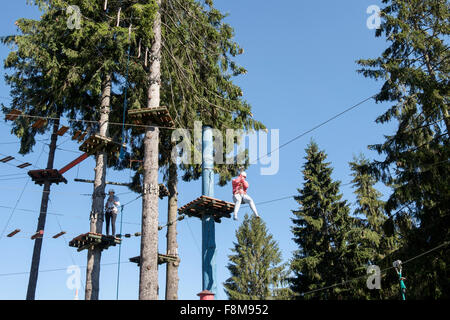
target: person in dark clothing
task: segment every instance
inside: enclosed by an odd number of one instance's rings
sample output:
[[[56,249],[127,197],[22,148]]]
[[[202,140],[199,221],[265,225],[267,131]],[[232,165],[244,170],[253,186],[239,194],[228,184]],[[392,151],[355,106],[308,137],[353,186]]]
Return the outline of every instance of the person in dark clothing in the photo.
[[[115,236],[115,224],[117,216],[118,210],[119,205],[120,207],[119,197],[115,196],[115,192],[112,188],[110,191],[109,189],[109,196],[108,196],[106,204],[105,209],[106,234],[109,235],[109,225],[111,222],[112,236]]]

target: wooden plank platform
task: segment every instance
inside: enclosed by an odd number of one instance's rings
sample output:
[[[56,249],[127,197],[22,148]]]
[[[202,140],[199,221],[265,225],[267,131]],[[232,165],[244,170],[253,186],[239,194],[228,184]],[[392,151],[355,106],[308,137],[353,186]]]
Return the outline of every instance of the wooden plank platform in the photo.
[[[85,138],[88,132],[86,132],[82,133],[78,138],[77,141],[80,142]]]
[[[31,236],[31,240],[34,240],[38,238],[42,238],[44,233],[44,230],[39,230],[39,231],[35,233],[35,234]]]
[[[52,238],[56,239],[64,235],[65,234],[67,233],[64,231],[62,231],[60,232],[52,237]]]
[[[81,130],[77,130],[79,131],[76,131],[74,135],[72,136],[72,140],[77,140],[80,134],[82,133]]]
[[[41,118],[37,120],[32,126],[33,129],[39,129],[43,127],[44,127],[44,125],[48,122],[44,119]]]
[[[32,170],[28,171],[28,174],[35,183],[42,186],[45,182],[45,181],[49,181],[51,184],[56,183],[56,184],[63,183],[67,184],[67,180],[60,174],[58,170],[54,169],[45,169],[41,170]]]
[[[59,136],[63,136],[69,129],[70,128],[66,126],[62,126],[57,132],[58,137]]]
[[[90,155],[94,155],[99,151],[104,151],[109,154],[114,154],[120,151],[121,144],[113,141],[111,138],[105,137],[98,135],[92,135],[80,146],[79,150],[86,153]],[[123,147],[126,148],[126,144],[122,144]]]
[[[158,265],[164,264],[169,262],[178,263],[180,262],[180,258],[178,256],[163,254],[158,253]],[[129,258],[129,261],[137,264],[137,266],[140,266],[140,260],[141,262],[140,256],[136,256],[136,257]]]
[[[166,127],[174,127],[175,125],[173,120],[167,108],[167,107],[162,106],[157,108],[149,108],[133,109],[128,111],[128,117],[133,124],[140,125],[152,125]]]
[[[15,158],[11,156],[8,156],[2,159],[0,159],[0,162],[6,163],[14,159],[15,159]]]
[[[28,167],[32,165],[32,164],[27,162],[22,164],[21,164],[17,166],[17,167],[22,169]]]
[[[76,237],[69,242],[69,246],[77,248],[78,253],[79,252],[86,249],[94,248],[98,248],[101,250],[106,250],[111,246],[115,246],[121,243],[122,240],[113,236],[108,236],[100,234],[94,233],[89,232],[89,233],[82,234]]]
[[[15,120],[19,117],[18,116],[22,114],[22,111],[15,109],[12,110],[6,115],[5,119],[8,120],[14,121]]]
[[[7,237],[12,237],[21,231],[20,229],[15,229],[15,230],[8,234]]]
[[[201,197],[191,202],[180,208],[177,213],[186,215],[190,217],[196,217],[202,219],[203,215],[211,215],[216,222],[220,223],[222,218],[231,218],[231,214],[234,210],[234,205],[233,203],[220,200],[205,196],[201,196]]]

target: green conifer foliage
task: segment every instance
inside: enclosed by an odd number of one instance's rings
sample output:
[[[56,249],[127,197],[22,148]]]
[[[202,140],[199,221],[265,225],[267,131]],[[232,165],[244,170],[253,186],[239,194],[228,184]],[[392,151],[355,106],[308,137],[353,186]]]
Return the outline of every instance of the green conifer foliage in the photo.
[[[352,239],[356,276],[363,277],[351,283],[353,289],[352,293],[355,299],[389,299],[395,297],[398,292],[395,287],[395,278],[389,277],[383,277],[381,283],[381,289],[375,289],[369,290],[366,285],[366,280],[367,267],[374,264],[382,269],[386,269],[392,265],[391,254],[397,250],[400,242],[399,236],[394,234],[388,234],[385,230],[385,226],[389,218],[385,211],[385,202],[380,199],[382,195],[375,187],[377,181],[369,172],[370,161],[362,155],[350,162],[350,166],[353,178],[352,182],[355,189],[356,201],[356,208],[354,212],[355,220],[355,224],[352,229]]]
[[[349,286],[337,286],[330,289],[301,296],[304,293],[348,280],[354,273],[353,266],[351,262],[352,254],[349,245],[351,238],[351,227],[355,220],[350,217],[347,202],[342,200],[342,196],[339,192],[340,182],[333,181],[331,177],[332,169],[326,161],[326,154],[318,148],[317,143],[311,142],[306,149],[306,162],[303,167],[304,184],[302,189],[298,189],[299,195],[293,197],[300,205],[299,210],[293,210],[294,216],[292,220],[294,224],[292,230],[294,237],[293,239],[299,248],[294,254],[291,264],[293,276],[290,280],[291,288],[296,294],[297,298],[314,299],[343,299],[347,294]]]
[[[285,287],[287,276],[286,270],[286,265],[281,263],[282,259],[280,250],[277,243],[269,233],[264,222],[260,219],[252,215],[250,219],[247,213],[242,223],[236,233],[236,241],[232,250],[233,254],[229,256],[230,262],[227,266],[232,276],[224,283],[225,290],[230,300],[254,300],[287,299],[290,294],[289,289]]]
[[[391,228],[405,240],[405,244],[396,254],[396,258],[405,259],[435,247],[450,240],[450,214],[449,210],[450,188],[448,159],[450,155],[449,140],[450,117],[448,113],[449,97],[449,72],[448,45],[450,6],[447,0],[384,0],[385,6],[382,11],[383,22],[380,29],[375,33],[377,37],[384,36],[389,44],[380,57],[357,62],[363,67],[360,71],[364,76],[383,81],[383,86],[376,99],[380,102],[391,102],[392,106],[376,119],[378,123],[394,122],[398,124],[396,132],[392,135],[387,136],[384,142],[369,147],[385,157],[382,161],[373,161],[371,168],[372,174],[392,188],[393,192],[386,204],[386,209],[389,214],[397,210],[391,221],[395,223]],[[433,258],[415,260],[405,272],[413,273],[415,277],[408,279],[410,287],[409,297],[436,298],[449,297],[450,281],[448,275],[449,255],[446,247],[433,253]]]

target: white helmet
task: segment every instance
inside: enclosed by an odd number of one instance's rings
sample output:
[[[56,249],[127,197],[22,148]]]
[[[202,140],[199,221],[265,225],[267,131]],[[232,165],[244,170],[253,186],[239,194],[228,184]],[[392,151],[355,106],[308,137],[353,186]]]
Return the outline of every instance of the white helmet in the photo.
[[[245,171],[242,171],[241,174],[243,177],[247,177],[247,175]]]
[[[396,268],[400,268],[402,263],[400,260],[397,260],[393,262],[393,267]]]

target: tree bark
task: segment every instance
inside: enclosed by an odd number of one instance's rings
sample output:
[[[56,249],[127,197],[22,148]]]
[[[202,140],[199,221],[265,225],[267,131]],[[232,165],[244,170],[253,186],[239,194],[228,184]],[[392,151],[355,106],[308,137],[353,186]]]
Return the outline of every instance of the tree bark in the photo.
[[[178,200],[177,184],[178,180],[177,173],[177,164],[171,161],[169,165],[169,171],[168,188],[169,192],[168,201],[168,214],[167,243],[167,254],[178,256],[177,231],[177,222]],[[179,260],[176,262],[168,262],[166,268],[166,300],[178,300],[178,282],[179,284],[178,272]]]
[[[153,128],[147,128],[144,140],[144,158],[143,162],[144,172],[143,182],[144,186],[143,195],[142,222],[141,251],[140,280],[139,285],[139,300],[158,300],[158,199],[159,191],[158,182],[159,128],[155,127]],[[150,52],[150,59],[151,63],[150,68],[148,98],[148,108],[152,108],[159,107],[160,101],[161,55],[161,47],[162,43],[161,34],[161,15],[159,8],[153,25],[154,39]],[[157,0],[158,7],[161,7],[161,0]]]
[[[102,230],[104,217],[104,206],[106,178],[107,154],[103,151],[99,151],[96,156],[95,179],[94,184],[92,208],[90,216],[90,232],[102,234]],[[85,300],[98,300],[99,296],[99,286],[100,270],[101,252],[100,248],[88,249],[87,262],[85,296]],[[107,75],[102,86],[102,91],[101,112],[99,126],[99,135],[102,136],[107,137],[108,133],[108,125],[110,109],[111,83],[111,75]]]
[[[36,289],[39,270],[40,258],[42,245],[43,241],[43,236],[35,239],[31,266],[28,286],[26,298],[28,300],[35,300],[35,295]],[[51,184],[47,179],[44,184],[43,192],[41,202],[40,210],[36,232],[38,232],[41,230],[45,230],[45,226],[48,204]],[[51,138],[51,142],[49,148],[48,160],[47,165],[47,169],[53,169],[55,153],[57,145],[57,133],[59,126],[59,118],[53,125],[53,129]]]

